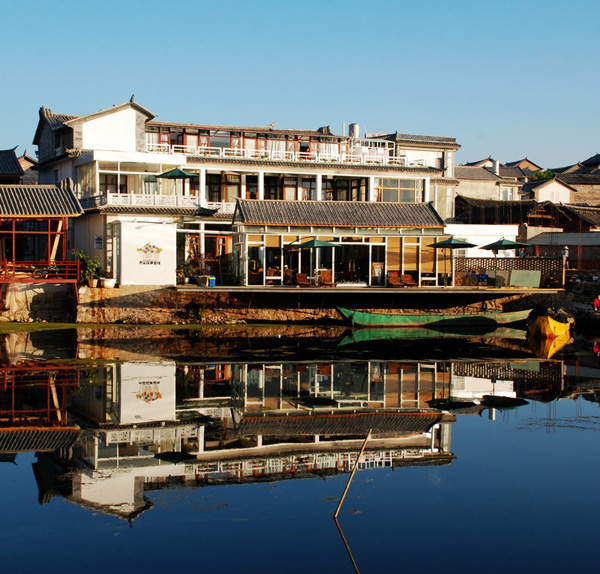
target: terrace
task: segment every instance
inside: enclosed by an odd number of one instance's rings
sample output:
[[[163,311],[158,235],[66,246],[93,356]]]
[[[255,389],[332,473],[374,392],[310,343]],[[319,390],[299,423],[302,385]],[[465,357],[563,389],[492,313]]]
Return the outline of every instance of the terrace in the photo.
[[[429,168],[439,169],[439,165],[429,165],[426,159],[414,159],[403,156],[393,156],[393,150],[379,147],[358,147],[354,153],[295,151],[290,151],[275,149],[250,149],[202,146],[178,145],[173,145],[166,143],[146,143],[146,151],[150,153],[183,154],[192,157],[227,159],[237,159],[261,161],[311,163],[324,163],[347,164],[359,166],[384,166],[408,168]]]

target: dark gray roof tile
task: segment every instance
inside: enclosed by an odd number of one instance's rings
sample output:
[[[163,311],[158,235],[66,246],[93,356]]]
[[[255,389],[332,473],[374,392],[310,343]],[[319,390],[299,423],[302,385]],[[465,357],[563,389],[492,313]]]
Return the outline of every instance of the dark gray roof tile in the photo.
[[[8,150],[0,150],[0,176],[12,176],[21,177],[24,172],[19,162],[15,152],[16,147]]]
[[[238,200],[234,221],[239,221],[251,225],[304,225],[350,227],[377,227],[381,228],[400,227],[444,227],[444,222],[430,203],[355,202],[343,201],[294,201],[272,200]]]
[[[15,185],[0,185],[0,216],[7,217],[79,216],[83,211],[79,202],[71,190],[51,185]]]

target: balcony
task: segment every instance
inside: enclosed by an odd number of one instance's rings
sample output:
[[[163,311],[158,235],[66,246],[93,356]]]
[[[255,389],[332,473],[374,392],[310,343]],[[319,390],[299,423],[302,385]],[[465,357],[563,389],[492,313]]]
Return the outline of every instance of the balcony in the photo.
[[[235,148],[203,147],[148,143],[146,147],[147,152],[153,153],[176,154],[183,154],[188,156],[227,159],[241,159],[245,160],[286,162],[348,164],[352,165],[365,166],[375,165],[380,166],[420,168],[433,167],[440,169],[436,166],[428,166],[426,159],[416,159],[410,160],[403,156],[394,156],[378,153],[347,153],[341,154],[285,151],[275,150],[252,150]]]
[[[142,194],[109,193],[88,197],[80,198],[80,202],[83,208],[87,209],[109,205],[114,206],[141,206],[164,207],[204,207],[210,209],[218,209],[220,213],[233,214],[235,207],[235,203],[225,202],[209,202],[202,206],[199,198],[194,196],[170,195],[148,194]]]

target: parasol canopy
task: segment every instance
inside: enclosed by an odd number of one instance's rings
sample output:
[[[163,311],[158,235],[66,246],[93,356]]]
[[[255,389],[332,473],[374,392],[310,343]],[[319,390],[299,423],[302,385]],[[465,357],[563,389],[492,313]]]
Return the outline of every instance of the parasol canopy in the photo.
[[[476,245],[466,241],[452,237],[445,240],[436,242],[429,245],[436,249],[464,249],[472,247],[476,247]]]
[[[194,173],[188,172],[182,169],[176,168],[156,176],[157,178],[172,179],[188,179],[198,177],[198,175]]]
[[[518,249],[522,247],[528,247],[529,245],[527,244],[502,238],[502,239],[482,247],[480,248],[483,249],[493,251],[497,251]]]
[[[332,243],[316,239],[311,239],[302,243],[293,242],[287,245],[285,249],[309,249],[320,248],[333,247],[331,248],[341,247],[341,244]]]

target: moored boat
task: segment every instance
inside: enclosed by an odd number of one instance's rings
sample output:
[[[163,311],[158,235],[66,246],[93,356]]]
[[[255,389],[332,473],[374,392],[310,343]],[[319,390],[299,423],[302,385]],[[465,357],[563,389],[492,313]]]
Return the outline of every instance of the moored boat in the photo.
[[[341,316],[354,326],[367,327],[405,327],[410,328],[417,327],[470,326],[479,326],[499,324],[509,324],[524,321],[529,317],[531,309],[511,312],[487,312],[464,314],[427,314],[423,313],[401,314],[379,313],[354,310],[338,306],[337,309]]]
[[[542,338],[552,338],[561,337],[569,334],[574,323],[574,318],[563,310],[546,309],[542,311],[535,309],[529,318],[528,327],[528,331],[533,337]]]

